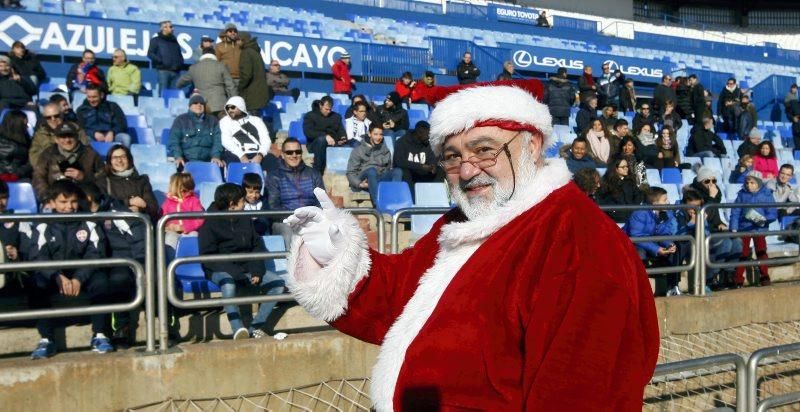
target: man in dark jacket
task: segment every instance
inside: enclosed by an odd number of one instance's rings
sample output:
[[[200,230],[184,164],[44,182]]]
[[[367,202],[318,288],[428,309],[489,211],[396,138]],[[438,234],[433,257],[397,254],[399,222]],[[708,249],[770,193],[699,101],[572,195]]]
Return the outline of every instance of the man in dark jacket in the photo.
[[[205,114],[205,101],[201,95],[193,95],[189,102],[189,111],[176,117],[170,130],[168,150],[175,159],[176,166],[180,167],[189,161],[213,162],[221,167],[225,164],[220,160],[222,155],[221,133],[219,123],[216,117]]]
[[[574,174],[579,170],[584,168],[595,169],[597,166],[596,162],[586,153],[590,143],[583,137],[579,137],[574,139],[571,145],[564,145],[560,150],[560,156],[565,159],[569,171]]]
[[[384,104],[377,107],[376,112],[377,117],[384,130],[383,137],[398,137],[404,135],[409,128],[409,120],[408,113],[401,105],[402,101],[398,93],[392,90],[384,100]]]
[[[148,50],[147,55],[158,72],[158,79],[159,91],[163,94],[164,90],[174,88],[180,71],[185,63],[182,55],[180,46],[173,32],[173,26],[171,21],[162,21],[160,24],[160,31],[157,36],[151,39]]]
[[[21,76],[27,77],[37,86],[43,82],[47,77],[46,73],[39,60],[37,55],[29,51],[21,41],[15,41],[12,45],[12,49],[9,55],[12,65]]]
[[[640,111],[636,113],[633,119],[633,127],[634,133],[638,133],[639,130],[646,124],[650,125],[652,130],[656,130],[657,117],[651,113],[653,113],[649,104],[647,103],[643,103],[640,108]]]
[[[700,119],[703,119],[703,114],[706,108],[705,95],[705,90],[703,86],[699,81],[696,75],[694,73],[688,77],[688,84],[690,88],[689,95],[692,112],[692,116],[688,119],[691,124],[700,123]]]
[[[409,184],[409,187],[413,189],[414,184],[418,182],[431,182],[440,181],[444,178],[441,169],[437,167],[437,159],[430,146],[429,141],[429,137],[430,125],[425,121],[421,121],[416,124],[415,129],[411,131],[397,141],[394,147],[393,163],[395,168],[402,170],[403,176],[403,180]]]
[[[260,115],[260,109],[266,106],[270,98],[266,80],[266,73],[257,40],[257,38],[253,37],[247,31],[240,34],[241,42],[241,50],[239,72],[240,75],[238,87],[239,95],[245,100],[245,104],[251,115]]]
[[[457,76],[460,84],[471,84],[476,82],[480,74],[480,70],[472,61],[472,56],[470,52],[464,52],[462,60],[457,67]]]
[[[129,147],[131,143],[131,138],[127,131],[127,121],[123,111],[118,104],[114,102],[110,102],[105,99],[105,93],[97,86],[89,86],[86,91],[86,99],[78,109],[77,112],[79,123],[84,129],[89,138],[99,142],[117,142]]]
[[[512,80],[515,69],[513,61],[505,61],[503,65],[503,71],[497,75],[496,80]]]
[[[576,125],[577,129],[575,133],[580,134],[590,128],[593,121],[598,118],[597,115],[597,108],[598,100],[596,96],[589,94],[585,101],[582,102],[581,107],[576,116]]]
[[[48,188],[56,181],[64,179],[69,179],[82,184],[94,183],[96,174],[102,170],[103,164],[99,156],[91,147],[81,144],[78,139],[78,130],[70,123],[64,123],[55,131],[56,137],[56,143],[41,153],[33,172],[32,184],[40,201],[47,199]]]
[[[553,120],[553,125],[569,125],[570,110],[575,101],[575,97],[577,92],[574,86],[568,81],[566,68],[559,68],[557,74],[551,77],[546,87],[543,101],[548,107]]]
[[[355,140],[349,141],[346,135],[346,131],[342,124],[342,119],[340,114],[332,111],[333,103],[333,99],[329,96],[325,96],[319,101],[317,106],[304,115],[303,124],[303,131],[308,141],[307,148],[314,156],[314,167],[320,174],[324,173],[326,162],[326,149],[330,146],[335,146],[354,145],[359,142]]]
[[[660,115],[663,111],[667,101],[677,102],[677,97],[675,90],[671,87],[672,79],[670,75],[663,75],[660,84],[655,87],[652,105],[652,113],[655,115]]]
[[[23,108],[32,103],[32,96],[38,93],[37,87],[33,84],[29,78],[22,76],[11,66],[9,57],[5,56],[0,56],[0,110],[8,108],[15,109]]]
[[[737,153],[740,158],[746,155],[755,156],[759,151],[759,146],[761,142],[761,135],[757,128],[752,128],[747,138],[747,139],[742,142],[737,149]]]
[[[687,156],[706,157],[721,157],[726,155],[726,149],[720,137],[713,131],[713,118],[706,117],[703,120],[702,126],[698,125],[693,128],[692,133],[687,144],[686,152]]]
[[[738,86],[735,78],[729,78],[726,83],[725,87],[720,91],[717,102],[716,115],[722,118],[723,123],[725,126],[725,132],[731,133],[735,131],[734,125],[736,116],[735,113],[735,105],[741,100],[742,96],[741,90]]]

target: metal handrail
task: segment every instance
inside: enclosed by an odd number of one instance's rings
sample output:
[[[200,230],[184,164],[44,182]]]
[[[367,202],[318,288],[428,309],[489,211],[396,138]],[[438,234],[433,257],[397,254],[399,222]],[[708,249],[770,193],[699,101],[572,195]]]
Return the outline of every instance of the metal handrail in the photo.
[[[800,392],[795,392],[787,394],[772,396],[758,403],[757,412],[765,412],[775,407],[788,405],[796,403],[800,403]]]
[[[403,208],[398,210],[393,214],[391,226],[391,253],[396,254],[399,252],[399,239],[398,220],[404,215],[418,214],[422,215],[441,214],[446,213],[452,209],[451,207],[413,207],[411,208]]]
[[[696,242],[694,237],[690,235],[670,235],[668,236],[654,236],[634,237],[630,238],[631,242],[635,244],[638,243],[653,242],[670,241],[677,242],[684,241],[690,243],[692,250],[696,251]],[[690,258],[688,263],[684,265],[661,267],[646,268],[647,275],[654,275],[672,273],[677,272],[690,271],[694,270],[696,263],[696,253],[691,253]]]
[[[228,261],[234,258],[257,255],[262,259],[267,256],[278,257],[286,256],[286,252],[247,254],[233,254],[221,256],[208,256],[176,259],[177,263],[167,267],[165,249],[165,228],[169,221],[180,219],[208,219],[240,217],[286,217],[292,215],[293,211],[235,211],[175,213],[164,215],[158,222],[156,228],[156,272],[158,279],[158,286],[159,348],[166,351],[169,347],[168,332],[168,303],[172,302],[177,307],[207,307],[227,304],[228,299],[214,299],[214,305],[205,306],[209,300],[198,300],[198,306],[194,306],[191,302],[181,300],[175,294],[173,289],[170,285],[174,285],[174,270],[176,266],[182,263],[201,261]],[[378,250],[383,254],[385,246],[383,215],[375,209],[365,208],[350,208],[345,210],[355,215],[370,215],[375,217],[377,221],[378,241]],[[234,298],[235,304],[248,304],[271,301],[282,299],[284,295],[268,297],[253,296]]]
[[[747,371],[748,411],[756,411],[760,406],[758,402],[757,387],[757,370],[759,365],[764,359],[776,357],[776,356],[800,352],[800,343],[795,343],[759,349],[752,353],[747,362]],[[777,400],[772,401],[777,403]]]
[[[61,308],[52,308],[0,313],[0,322],[11,321],[88,315],[128,311],[135,309],[145,300],[144,285],[145,272],[143,266],[134,260],[126,258],[97,259],[62,261],[43,261],[0,264],[0,271],[16,271],[50,269],[65,269],[89,267],[99,267],[128,266],[134,271],[136,288],[136,294],[132,302],[124,303]]]
[[[717,366],[734,364],[736,372],[736,397],[737,411],[752,410],[754,409],[744,409],[747,403],[748,385],[745,360],[740,355],[729,353],[699,358],[686,360],[657,365],[653,377],[654,378],[660,377],[683,372],[687,372]]]
[[[101,213],[46,214],[26,214],[0,215],[0,223],[12,221],[21,222],[53,222],[76,221],[127,220],[140,220],[145,226],[145,263],[143,267],[142,279],[144,283],[144,294],[146,329],[146,352],[155,352],[155,283],[154,270],[155,266],[153,226],[149,216],[140,213],[126,212],[103,212]],[[125,265],[129,264],[127,259],[102,259],[100,260],[87,260],[60,262],[61,267],[103,267],[108,266],[110,261]],[[0,271],[23,270],[19,265],[25,265],[29,263],[5,263],[0,265]],[[64,309],[47,309],[62,314],[56,316],[73,316],[76,314]],[[97,313],[104,313],[105,309],[95,313],[89,309],[82,309],[82,314]],[[92,306],[99,308],[115,308],[124,306],[105,305],[103,306]],[[140,302],[129,309],[113,309],[108,312],[130,310],[142,303]],[[74,264],[68,262],[73,262],[81,266],[66,266]],[[50,317],[42,315],[36,315],[40,317]],[[101,263],[94,263],[101,260]]]

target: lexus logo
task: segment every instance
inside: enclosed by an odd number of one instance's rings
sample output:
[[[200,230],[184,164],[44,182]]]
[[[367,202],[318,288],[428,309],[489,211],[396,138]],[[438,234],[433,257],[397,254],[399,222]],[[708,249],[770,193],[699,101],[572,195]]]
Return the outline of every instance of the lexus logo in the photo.
[[[619,69],[619,64],[616,62],[612,60],[607,60],[603,62],[603,65],[608,65],[610,74],[611,73],[615,73],[614,72]]]
[[[21,16],[13,15],[4,20],[0,25],[0,40],[10,48],[15,40],[8,35],[9,29],[16,25],[27,33],[19,39],[22,43],[27,45],[34,41],[40,40],[43,30],[42,28],[36,28],[32,26],[24,19]]]
[[[528,51],[522,50],[517,50],[513,55],[513,61],[517,67],[526,68],[530,66],[533,62],[533,57]]]

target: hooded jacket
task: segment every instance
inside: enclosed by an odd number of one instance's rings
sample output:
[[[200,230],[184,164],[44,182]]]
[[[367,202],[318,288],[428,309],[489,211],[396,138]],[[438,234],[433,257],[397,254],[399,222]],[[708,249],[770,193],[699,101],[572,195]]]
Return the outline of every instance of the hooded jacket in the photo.
[[[677,230],[677,222],[671,210],[662,213],[652,210],[637,210],[632,212],[627,220],[623,229],[629,237],[662,236],[674,235]],[[643,242],[635,244],[636,248],[645,252],[652,257],[656,256],[660,247],[669,247],[674,243],[670,241],[662,241],[660,242]]]
[[[220,125],[216,117],[205,114],[198,115],[188,110],[187,112],[176,117],[170,130],[170,134],[168,143],[171,155],[189,161],[200,161],[209,162],[212,158],[221,159],[222,149]]]
[[[396,92],[390,92],[388,98],[393,102],[393,107],[387,108],[385,104],[381,105],[376,108],[376,113],[379,123],[383,124],[391,119],[394,123],[394,127],[388,130],[394,131],[407,130],[409,129],[409,120],[407,111],[401,106],[402,102],[399,96]]]
[[[736,208],[731,209],[730,222],[730,227],[731,231],[769,231],[769,224],[777,219],[777,210],[773,208],[758,207],[752,209],[766,219],[763,223],[756,223],[747,217],[749,213],[750,209]],[[775,201],[771,191],[766,186],[762,185],[756,193],[749,192],[745,186],[739,191],[734,203],[738,204],[745,203],[774,203]]]
[[[404,176],[407,180],[415,181],[418,177],[433,176],[422,167],[425,165],[436,167],[437,162],[436,157],[429,143],[423,143],[415,135],[416,131],[411,131],[398,140],[395,144],[393,158],[393,165],[403,170]]]
[[[281,159],[278,169],[273,173],[268,174],[266,181],[269,208],[272,210],[292,210],[306,206],[319,206],[319,202],[313,192],[314,188],[318,188],[325,189],[323,179],[320,173],[316,170],[307,166],[302,160],[297,168],[290,167]]]
[[[239,63],[239,75],[238,94],[243,98],[246,105],[251,111],[259,110],[267,105],[269,98],[269,93],[266,81],[266,73],[263,60],[261,56],[261,50],[257,42],[257,38],[253,37],[247,32],[241,32],[241,53]]]
[[[157,70],[176,71],[181,71],[184,61],[180,46],[174,34],[166,35],[160,32],[156,37],[151,38],[147,54],[148,58],[152,61],[153,65]]]
[[[358,189],[362,179],[361,175],[367,168],[375,168],[378,174],[380,175],[392,168],[392,155],[383,141],[379,145],[374,145],[367,141],[363,141],[360,145],[353,150],[349,158],[346,175],[349,183],[352,188]]]
[[[223,147],[238,158],[246,155],[258,153],[265,157],[270,150],[271,144],[270,136],[265,124],[259,117],[247,115],[247,107],[242,97],[235,96],[226,101],[226,106],[233,105],[246,114],[243,118],[235,120],[228,116],[220,120],[221,142]]]
[[[550,112],[553,117],[569,117],[571,108],[575,99],[576,90],[572,84],[567,79],[556,76],[552,76],[546,86],[543,102],[548,106]]]
[[[199,254],[203,256],[208,255],[224,255],[238,253],[265,252],[266,250],[262,237],[256,233],[252,219],[248,217],[235,217],[236,212],[230,212],[232,216],[228,218],[209,219],[199,230],[198,235]],[[249,261],[234,261],[206,263],[201,264],[206,276],[209,280],[214,272],[224,272],[229,274],[237,281],[247,280],[246,274],[262,277],[266,270],[263,260],[251,260]],[[210,212],[221,211],[213,203],[209,208]]]
[[[215,54],[219,62],[220,62],[226,66],[232,78],[237,80],[239,77],[239,67],[241,52],[241,39],[234,42],[230,41],[224,29],[219,35],[221,41],[217,43],[214,48]]]

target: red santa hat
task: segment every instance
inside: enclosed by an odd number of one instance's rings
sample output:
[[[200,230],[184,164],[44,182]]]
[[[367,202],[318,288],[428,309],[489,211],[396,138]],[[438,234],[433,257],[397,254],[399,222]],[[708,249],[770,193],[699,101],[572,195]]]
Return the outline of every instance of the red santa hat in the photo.
[[[543,95],[544,86],[538,79],[528,80],[509,80],[448,87],[434,87],[425,97],[428,103],[435,105],[430,117],[430,144],[435,154],[440,156],[443,143],[449,137],[477,127],[493,126],[512,131],[526,131],[543,136],[544,147],[552,146],[552,119],[547,106],[539,101]]]

